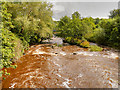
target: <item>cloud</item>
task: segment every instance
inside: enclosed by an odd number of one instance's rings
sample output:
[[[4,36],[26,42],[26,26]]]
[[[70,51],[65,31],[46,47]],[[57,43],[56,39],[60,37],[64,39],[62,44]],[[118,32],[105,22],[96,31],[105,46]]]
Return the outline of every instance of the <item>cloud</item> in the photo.
[[[48,0],[46,1],[53,2],[118,2],[120,0]]]
[[[66,15],[70,17],[72,14],[73,13],[76,11],[78,11],[81,15],[83,17],[88,17],[93,16],[91,17],[96,17],[103,18],[101,17],[106,18],[108,18],[109,12],[114,9],[117,9],[118,7],[118,3],[116,2],[55,2],[57,3],[53,3],[55,4],[53,12],[54,13],[53,17],[58,20],[59,19],[64,16]]]
[[[59,13],[65,11],[65,10],[64,6],[58,5],[54,5],[53,10],[54,13]]]

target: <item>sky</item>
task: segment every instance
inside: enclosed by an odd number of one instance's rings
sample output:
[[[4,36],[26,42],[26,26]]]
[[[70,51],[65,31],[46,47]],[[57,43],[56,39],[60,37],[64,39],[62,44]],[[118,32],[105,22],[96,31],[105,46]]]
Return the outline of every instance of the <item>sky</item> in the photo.
[[[70,17],[71,17],[72,14],[76,11],[78,11],[81,15],[81,17],[89,17],[98,18],[96,17],[101,18],[109,18],[109,14],[111,10],[116,9],[118,9],[118,3],[120,0],[42,0],[43,1],[51,2],[53,5],[53,9],[52,7],[53,13],[53,17],[52,15],[53,20],[57,20],[56,21],[60,19],[62,17],[66,15]],[[22,0],[20,1],[29,2],[40,2],[41,0]],[[12,1],[14,0],[7,0],[11,2]]]
[[[78,11],[81,15],[81,17],[90,17],[90,16],[94,18],[98,18],[96,17],[103,18],[108,18],[109,16],[109,12],[114,9],[117,9],[118,7],[118,1],[120,0],[49,0],[53,5],[53,20],[58,20],[62,17],[66,15],[70,17],[71,17],[72,13],[75,13],[73,12]]]

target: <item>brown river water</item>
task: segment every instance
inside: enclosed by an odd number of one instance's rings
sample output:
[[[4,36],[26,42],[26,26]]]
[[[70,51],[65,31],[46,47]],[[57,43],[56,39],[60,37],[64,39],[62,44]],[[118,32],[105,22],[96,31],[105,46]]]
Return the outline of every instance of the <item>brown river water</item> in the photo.
[[[95,52],[91,52],[86,49],[79,47],[75,45],[71,45],[60,47],[52,47],[52,44],[42,44],[38,45],[35,45],[31,46],[29,50],[18,60],[16,69],[9,68],[8,71],[12,74],[8,76],[7,76],[5,80],[2,81],[2,87],[5,88],[118,88],[118,54],[114,52],[109,51]]]

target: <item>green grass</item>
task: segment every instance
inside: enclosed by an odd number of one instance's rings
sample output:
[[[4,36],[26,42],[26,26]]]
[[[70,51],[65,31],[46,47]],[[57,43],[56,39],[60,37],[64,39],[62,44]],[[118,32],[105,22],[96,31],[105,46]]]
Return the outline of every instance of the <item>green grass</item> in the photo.
[[[58,47],[62,47],[64,45],[59,44]]]
[[[96,45],[90,45],[89,50],[92,51],[102,51],[104,49]]]

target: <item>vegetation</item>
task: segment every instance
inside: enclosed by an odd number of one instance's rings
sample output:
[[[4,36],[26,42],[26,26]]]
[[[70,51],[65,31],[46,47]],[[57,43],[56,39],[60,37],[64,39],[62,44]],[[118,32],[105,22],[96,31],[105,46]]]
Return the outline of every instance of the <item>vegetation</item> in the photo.
[[[89,49],[91,51],[102,51],[104,49],[96,45],[91,45]]]
[[[109,17],[111,18],[120,17],[120,9],[115,9],[110,12],[110,16]]]
[[[30,3],[29,1],[29,3],[25,2],[24,3],[20,2],[18,3],[10,3],[8,9],[10,13],[11,11],[12,19],[12,20],[14,27],[15,28],[11,29],[12,32],[17,34],[23,42],[24,45],[36,43],[40,43],[43,39],[50,38],[52,35],[53,24],[52,17],[52,10],[51,12],[52,5],[50,3],[42,2],[34,2]]]
[[[1,13],[2,21],[1,25],[2,37],[2,58],[0,64],[1,69],[5,68],[9,68],[10,67],[16,68],[16,66],[11,64],[14,62],[21,56],[23,55],[24,49],[28,49],[29,45],[36,44],[36,43],[40,43],[43,40],[52,37],[53,23],[52,18],[52,14],[51,7],[52,9],[52,4],[45,2],[8,2],[3,2],[1,3],[2,7]],[[6,75],[10,75],[8,74],[6,69],[3,69],[5,70],[0,72],[0,77],[3,73]]]
[[[85,48],[90,46],[88,41],[84,39],[81,40],[76,38],[70,37],[66,37],[64,41],[65,42],[72,44],[75,44],[82,47],[86,47]]]
[[[3,2],[1,3],[2,7],[0,14],[1,14],[2,21],[0,24],[2,33],[1,37],[2,41],[2,47],[1,45],[2,51],[2,58],[0,64],[0,68],[2,69],[11,67],[16,68],[16,66],[11,64],[16,60],[21,57],[25,49],[28,49],[29,45],[42,43],[41,42],[45,39],[50,39],[53,35],[53,29],[56,30],[56,35],[65,38],[64,42],[67,42],[71,44],[75,44],[82,47],[91,49],[89,50],[91,51],[103,51],[101,50],[103,49],[98,46],[91,46],[89,42],[89,41],[104,45],[110,46],[113,47],[120,49],[120,9],[117,9],[110,12],[110,14],[109,19],[100,19],[98,18],[94,19],[91,17],[81,18],[81,16],[79,12],[75,12],[70,16],[73,18],[71,18],[67,16],[62,17],[59,22],[55,21],[53,23],[52,17],[53,13],[51,9],[52,8],[52,4],[51,3],[43,2]],[[3,69],[5,70],[0,72],[0,77],[3,73],[6,75],[10,75],[8,74],[6,69]],[[61,44],[57,46],[61,47]]]
[[[89,41],[97,43],[101,45],[104,45],[112,47],[119,49],[120,49],[120,10],[119,9],[115,10],[114,10],[110,12],[110,18],[108,19],[101,19],[97,18],[93,19],[92,17],[85,18],[81,18],[79,13],[78,12],[74,12],[72,15],[72,19],[69,17],[65,16],[60,19],[61,20],[57,22],[56,27],[56,35],[62,37],[66,39],[64,40],[71,44],[75,44],[83,47],[90,47],[93,52],[93,50],[97,51],[97,49],[98,49],[102,50],[96,46],[90,46],[88,42]],[[96,50],[93,48],[97,48]]]

